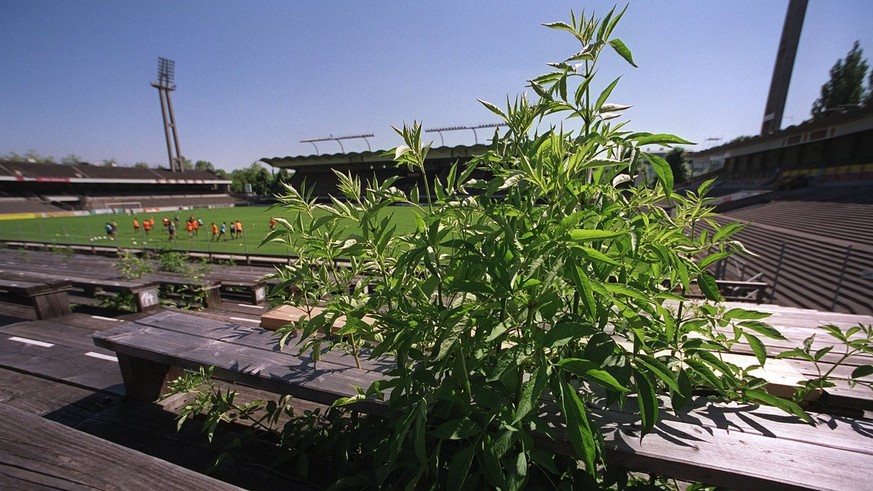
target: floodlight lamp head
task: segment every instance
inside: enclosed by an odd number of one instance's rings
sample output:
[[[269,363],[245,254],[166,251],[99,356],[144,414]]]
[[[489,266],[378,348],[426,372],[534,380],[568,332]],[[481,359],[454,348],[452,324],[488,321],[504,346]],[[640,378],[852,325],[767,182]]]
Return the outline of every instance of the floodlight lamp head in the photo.
[[[160,57],[158,58],[158,84],[168,88],[174,88],[175,61]]]

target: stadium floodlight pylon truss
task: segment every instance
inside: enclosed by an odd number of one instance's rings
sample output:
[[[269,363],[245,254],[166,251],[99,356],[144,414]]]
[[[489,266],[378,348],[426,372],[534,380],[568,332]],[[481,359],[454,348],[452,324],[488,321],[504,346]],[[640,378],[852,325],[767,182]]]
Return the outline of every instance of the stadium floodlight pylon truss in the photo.
[[[175,67],[175,61],[164,58],[159,56],[158,63],[158,79],[150,84],[158,90],[161,106],[162,114],[170,168],[171,172],[183,172],[179,140],[170,94],[176,87],[174,83]]]

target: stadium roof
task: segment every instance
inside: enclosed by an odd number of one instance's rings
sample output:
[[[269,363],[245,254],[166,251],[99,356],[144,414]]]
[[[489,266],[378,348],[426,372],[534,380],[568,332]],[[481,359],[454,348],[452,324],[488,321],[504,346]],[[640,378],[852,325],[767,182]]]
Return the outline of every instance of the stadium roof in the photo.
[[[211,171],[193,170],[179,173],[161,169],[92,166],[85,164],[77,164],[71,165],[14,161],[0,161],[0,181],[25,181],[91,183],[190,184],[231,184],[230,180],[222,178]]]
[[[742,137],[718,146],[693,152],[699,156],[704,156],[729,153],[736,154],[752,153],[761,149],[764,144],[785,138],[786,146],[804,142],[798,138],[796,142],[793,136],[812,132],[816,133],[816,139],[863,131],[873,128],[873,102],[863,106],[851,106],[832,110],[822,117],[809,119],[797,125],[793,125],[772,133],[744,138]],[[827,135],[817,135],[823,130],[827,130]]]
[[[261,161],[275,168],[283,168],[296,169],[310,167],[314,167],[355,164],[392,162],[394,154],[392,150],[382,151],[372,151],[301,156],[293,156],[262,158]],[[452,159],[469,157],[483,153],[489,149],[490,145],[478,144],[476,145],[463,145],[448,147],[431,148],[426,159]]]

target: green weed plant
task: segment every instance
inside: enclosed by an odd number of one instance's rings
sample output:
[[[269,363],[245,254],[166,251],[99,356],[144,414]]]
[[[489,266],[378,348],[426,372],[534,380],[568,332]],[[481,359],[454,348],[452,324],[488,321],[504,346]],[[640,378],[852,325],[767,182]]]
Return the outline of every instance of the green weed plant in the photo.
[[[796,403],[768,395],[763,381],[719,357],[737,342],[749,343],[762,366],[768,357],[762,338],[784,339],[758,312],[707,305],[696,309],[684,297],[694,286],[710,301],[719,301],[718,287],[707,268],[742,248],[730,238],[739,228],[722,228],[710,218],[712,208],[704,196],[712,181],[705,182],[694,192],[676,194],[669,164],[644,148],[690,143],[670,134],[629,131],[619,118],[629,106],[610,101],[619,78],[599,86],[594,77],[602,57],[611,52],[636,67],[630,48],[612,34],[625,10],[600,18],[581,16],[546,26],[567,33],[578,43],[574,52],[528,85],[537,98],[518,97],[503,106],[482,102],[507,128],[495,133],[490,150],[463,165],[454,165],[444,181],[427,174],[428,149],[417,122],[396,130],[404,142],[391,153],[398,165],[422,173],[424,185],[407,193],[393,186],[395,179],[365,181],[338,172],[341,195],[322,205],[304,190],[290,187],[280,199],[289,217],[263,241],[282,243],[299,260],[276,271],[278,301],[325,311],[279,330],[283,343],[295,338],[302,350],[347,349],[355,356],[389,356],[394,366],[385,379],[334,405],[320,423],[330,444],[307,442],[335,465],[335,487],[474,489],[562,488],[629,485],[626,472],[617,478],[604,462],[604,438],[594,416],[606,407],[619,406],[638,417],[643,435],[652,431],[662,412],[680,410],[699,390],[720,398],[775,405],[807,422],[811,419]],[[342,410],[344,405],[366,398],[383,400],[389,416],[377,419]],[[398,204],[417,210],[414,231],[398,231],[386,212]],[[652,188],[635,184],[634,161],[648,161],[657,179]],[[253,409],[233,407],[219,391],[212,422]],[[205,410],[205,394],[183,414],[183,419]],[[283,410],[285,404],[272,402],[258,406],[269,413]],[[299,433],[279,431],[300,450]],[[538,131],[545,117],[565,121]],[[345,326],[333,335],[332,326],[343,315]],[[191,380],[178,390],[196,388],[203,380]],[[351,222],[359,233],[342,233]],[[560,452],[561,442],[569,442],[570,452]]]

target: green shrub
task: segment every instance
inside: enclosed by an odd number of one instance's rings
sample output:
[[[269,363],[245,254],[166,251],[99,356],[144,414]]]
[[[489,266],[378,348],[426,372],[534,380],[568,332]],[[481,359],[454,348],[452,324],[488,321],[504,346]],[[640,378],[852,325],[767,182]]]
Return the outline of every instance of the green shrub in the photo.
[[[130,280],[140,278],[144,275],[153,272],[153,267],[149,259],[138,255],[127,250],[121,249],[118,254],[118,259],[115,266],[118,270],[122,278]]]
[[[102,308],[115,310],[123,312],[137,312],[136,300],[133,294],[129,292],[122,292],[114,295],[109,294],[101,296],[99,306]]]
[[[171,251],[162,251],[157,255],[158,267],[159,271],[175,273],[186,273],[190,270],[187,255],[179,252]]]
[[[302,348],[342,347],[358,357],[366,346],[371,356],[389,355],[395,362],[389,378],[338,404],[383,397],[392,410],[384,420],[352,414],[323,420],[332,449],[309,442],[313,451],[332,452],[339,485],[419,488],[565,488],[626,483],[603,465],[603,438],[591,412],[616,403],[639,417],[643,434],[652,430],[661,410],[678,410],[700,389],[725,398],[772,403],[805,420],[809,417],[794,403],[773,398],[761,390],[763,382],[717,356],[745,339],[764,363],[762,336],[781,338],[780,333],[761,321],[763,314],[708,305],[693,309],[682,296],[696,283],[708,300],[719,300],[718,289],[706,268],[741,247],[729,239],[738,229],[721,227],[709,218],[711,210],[704,195],[711,181],[684,195],[675,194],[669,163],[643,150],[648,145],[670,146],[689,142],[668,134],[629,131],[617,119],[628,106],[609,102],[618,79],[599,87],[594,76],[602,55],[612,51],[634,66],[631,51],[612,33],[624,11],[611,12],[601,20],[584,16],[546,26],[568,32],[579,44],[572,55],[529,83],[538,99],[518,97],[504,108],[482,102],[506,124],[506,132],[496,132],[490,149],[467,164],[454,166],[443,182],[428,174],[420,124],[396,130],[405,142],[391,153],[399,165],[424,175],[424,188],[405,193],[392,186],[395,180],[365,182],[337,172],[343,197],[325,205],[291,186],[280,200],[292,217],[264,240],[284,243],[299,260],[275,273],[282,302],[325,306],[325,312],[302,324]],[[400,204],[417,209],[417,227],[411,232],[398,232],[389,219],[391,206]],[[650,164],[658,180],[652,188],[634,185],[633,164],[641,158]],[[535,132],[535,125],[553,115],[564,116],[566,124]],[[548,441],[569,439],[573,456],[556,455]],[[329,335],[334,318],[348,318],[338,337]],[[486,171],[487,180],[471,179],[476,170]],[[361,232],[346,238],[342,231],[357,227]],[[660,408],[661,394],[669,397],[669,407]],[[283,405],[263,403],[274,412]],[[290,327],[279,331],[286,342]],[[564,430],[549,427],[557,419]],[[293,432],[280,432],[290,443]]]

